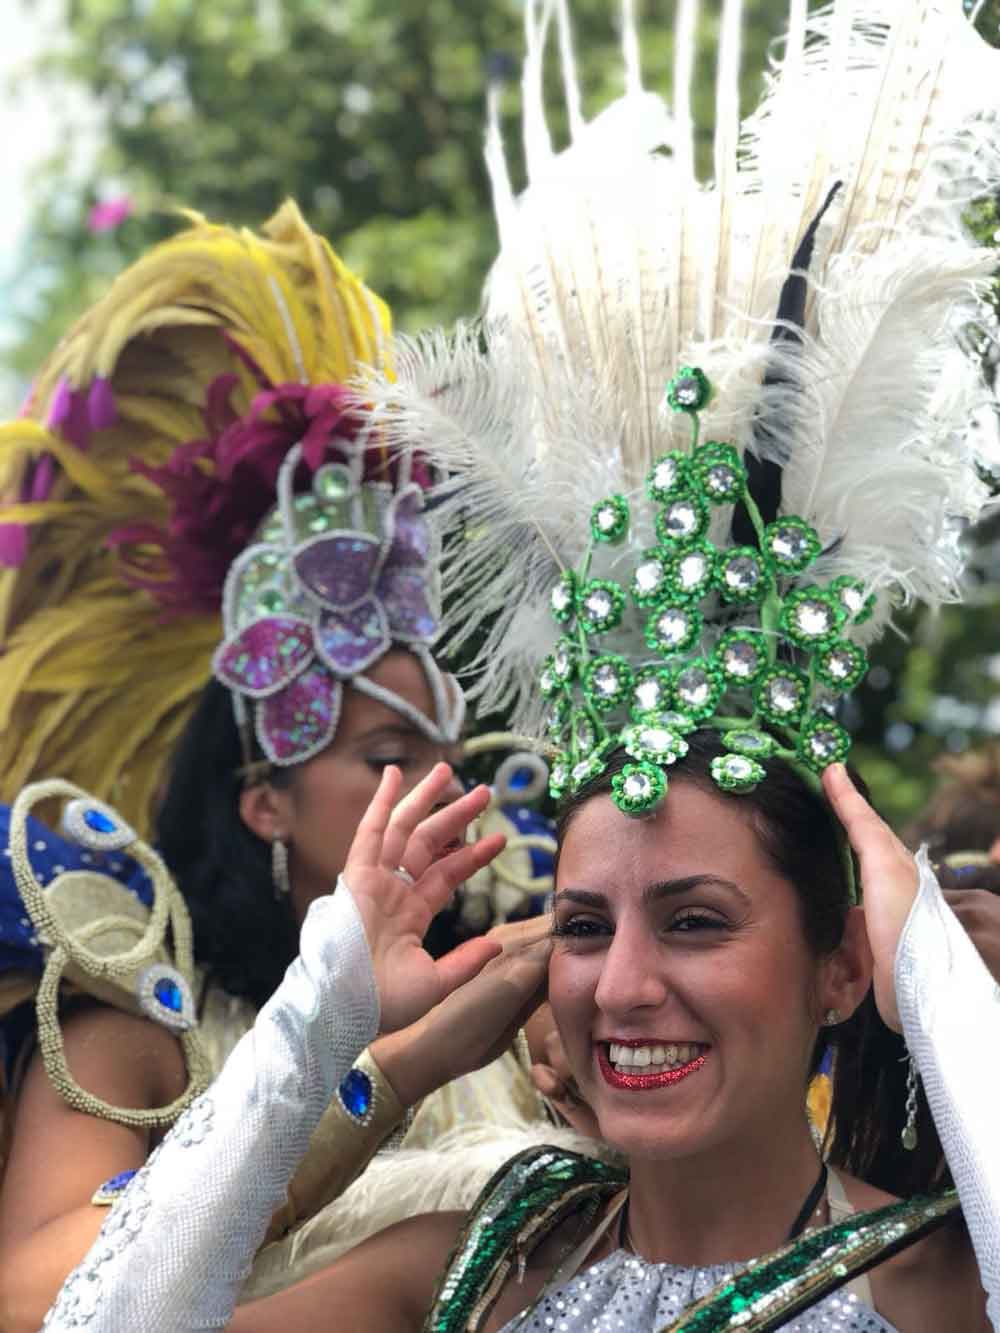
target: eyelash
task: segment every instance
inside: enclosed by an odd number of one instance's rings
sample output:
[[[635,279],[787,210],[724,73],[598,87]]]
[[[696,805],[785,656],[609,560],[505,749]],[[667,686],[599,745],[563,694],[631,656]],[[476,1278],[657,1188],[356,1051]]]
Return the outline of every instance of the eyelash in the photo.
[[[607,923],[584,917],[575,917],[561,923],[554,923],[551,933],[553,937],[580,940],[593,938],[599,935],[610,933]],[[670,923],[668,930],[680,933],[691,933],[695,930],[723,930],[728,925],[721,917],[691,909],[687,914],[676,916]]]
[[[381,773],[386,766],[394,765],[404,771],[409,767],[411,760],[409,756],[390,756],[384,757],[368,756],[365,760],[366,764],[376,772]]]

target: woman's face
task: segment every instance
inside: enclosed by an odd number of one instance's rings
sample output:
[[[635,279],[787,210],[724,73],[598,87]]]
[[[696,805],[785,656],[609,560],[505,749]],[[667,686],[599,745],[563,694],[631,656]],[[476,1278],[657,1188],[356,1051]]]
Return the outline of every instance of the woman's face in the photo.
[[[676,1159],[706,1151],[735,1139],[750,1145],[758,1132],[773,1132],[795,1116],[801,1127],[808,1067],[820,1017],[822,964],[808,952],[794,888],[773,869],[739,801],[715,796],[689,783],[674,781],[656,817],[639,821],[620,814],[608,796],[595,797],[581,808],[569,826],[560,856],[555,899],[555,943],[550,968],[549,997],[580,1092],[596,1114],[603,1138],[631,1155]]]
[[[334,741],[326,750],[300,767],[287,787],[269,789],[278,813],[274,833],[288,842],[294,907],[301,913],[316,896],[330,892],[343,868],[359,822],[375,792],[385,765],[394,764],[402,770],[404,795],[439,761],[455,762],[455,749],[431,741],[399,712],[348,686],[344,692],[342,710]],[[434,717],[434,706],[426,677],[417,659],[409,651],[392,651],[366,674],[369,679],[400,696],[429,717]],[[461,786],[455,778],[446,800],[461,794]]]

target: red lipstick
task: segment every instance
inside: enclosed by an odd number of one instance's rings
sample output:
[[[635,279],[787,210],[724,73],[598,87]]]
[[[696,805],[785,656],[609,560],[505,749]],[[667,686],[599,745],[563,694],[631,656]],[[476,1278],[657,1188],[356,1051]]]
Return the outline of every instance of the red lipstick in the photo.
[[[605,1043],[598,1043],[598,1060],[602,1075],[610,1086],[620,1089],[632,1091],[660,1088],[673,1085],[700,1069],[705,1063],[706,1053],[701,1054],[684,1065],[654,1074],[623,1074],[618,1072],[610,1062]]]

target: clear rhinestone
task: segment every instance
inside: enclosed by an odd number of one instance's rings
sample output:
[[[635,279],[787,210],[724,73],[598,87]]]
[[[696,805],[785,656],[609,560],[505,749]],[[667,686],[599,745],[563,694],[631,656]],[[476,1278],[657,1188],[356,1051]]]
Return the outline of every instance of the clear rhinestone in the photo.
[[[661,756],[675,753],[677,739],[676,734],[665,728],[655,727],[645,727],[640,730],[638,738],[642,747]]]
[[[768,703],[771,709],[778,713],[794,713],[798,708],[800,701],[800,687],[797,681],[789,677],[779,675],[768,682],[766,689]]]
[[[828,675],[836,680],[847,680],[854,668],[854,660],[852,654],[842,649],[834,649],[825,656],[823,664]]]
[[[663,699],[664,689],[662,682],[655,678],[651,678],[639,682],[636,686],[634,692],[634,698],[636,703],[641,710],[646,712],[657,711]]]
[[[780,560],[795,562],[802,560],[808,554],[809,544],[806,536],[798,527],[790,526],[777,529],[772,535],[770,545],[772,553]]]
[[[589,758],[579,762],[573,767],[571,775],[574,783],[582,782],[590,776],[591,772],[591,761]]]
[[[705,475],[705,486],[708,491],[716,495],[725,495],[732,490],[736,479],[733,471],[729,466],[722,464],[717,464],[710,467]]]
[[[550,782],[553,787],[564,787],[569,777],[568,767],[564,761],[558,761],[553,765],[550,775]]]
[[[865,607],[865,598],[863,592],[855,587],[848,585],[841,587],[840,592],[841,601],[852,616],[859,614]]]
[[[688,668],[677,677],[676,684],[676,693],[684,702],[694,707],[702,707],[708,702],[711,696],[711,682],[705,672],[698,668]]]
[[[550,693],[555,687],[556,679],[552,671],[548,667],[544,668],[539,677],[539,686],[544,696]]]
[[[831,610],[825,603],[815,600],[807,599],[797,605],[794,613],[796,626],[800,632],[808,637],[821,637],[829,632],[833,622]]]
[[[681,376],[674,381],[673,394],[677,403],[683,406],[696,406],[701,396],[701,384],[695,376]]]
[[[677,463],[675,459],[667,458],[662,460],[655,466],[652,477],[653,485],[658,490],[667,491],[676,484],[678,475]]]
[[[574,729],[578,750],[582,752],[588,752],[593,749],[596,741],[596,733],[593,725],[586,715],[581,715],[576,720]]]
[[[810,734],[808,742],[810,750],[816,759],[827,762],[833,760],[836,756],[838,748],[838,738],[835,732],[823,729],[818,729]]]
[[[615,667],[605,662],[595,670],[591,676],[592,687],[605,697],[613,697],[620,687],[619,673]]]
[[[553,669],[558,679],[565,680],[571,675],[573,663],[571,655],[565,644],[559,644],[553,655]]]
[[[568,609],[572,602],[572,594],[565,582],[560,581],[553,588],[550,595],[550,601],[552,609],[557,612],[561,613]]]
[[[750,759],[737,755],[733,755],[726,758],[726,772],[733,778],[740,781],[746,780],[752,776],[753,770]]]
[[[653,559],[644,562],[636,567],[634,575],[635,586],[640,593],[645,595],[655,593],[663,583],[665,574],[663,563],[659,560]]]
[[[733,558],[726,563],[724,571],[724,580],[728,588],[736,592],[743,593],[752,591],[759,581],[760,571],[757,560],[748,555],[741,555]]]
[[[658,616],[656,622],[657,636],[662,644],[669,647],[677,647],[683,643],[689,632],[690,626],[689,618],[685,612],[677,608],[669,608]]]
[[[673,539],[683,539],[692,535],[697,531],[699,524],[699,514],[694,504],[686,499],[672,503],[664,512],[664,527],[669,536]]]
[[[630,775],[623,781],[625,796],[632,800],[646,800],[652,792],[652,784],[650,779],[645,773],[635,773]]]
[[[689,590],[699,587],[704,581],[708,573],[708,560],[703,552],[697,551],[685,555],[679,562],[677,569],[677,577],[679,585],[685,590]]]
[[[725,647],[723,654],[723,663],[725,671],[733,678],[744,679],[751,677],[757,669],[759,664],[759,654],[752,644],[744,640],[736,640]]]
[[[597,525],[602,532],[609,532],[614,529],[618,521],[618,515],[616,509],[610,505],[605,505],[598,510],[596,518]]]
[[[604,589],[598,589],[587,596],[584,600],[584,609],[589,620],[598,623],[605,621],[610,617],[614,608],[614,604],[611,595]]]

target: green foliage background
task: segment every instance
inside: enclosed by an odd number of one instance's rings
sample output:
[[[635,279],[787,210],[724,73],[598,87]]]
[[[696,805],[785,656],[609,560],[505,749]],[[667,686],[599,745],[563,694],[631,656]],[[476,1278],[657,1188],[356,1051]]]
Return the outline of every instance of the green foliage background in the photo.
[[[61,148],[37,176],[33,230],[24,270],[31,289],[9,367],[27,378],[74,316],[95,298],[118,269],[177,225],[176,209],[189,206],[217,220],[256,225],[289,194],[297,198],[309,219],[391,303],[399,327],[410,330],[473,312],[495,242],[481,153],[487,74],[507,76],[503,110],[515,143],[522,9],[514,0],[64,0],[64,36],[35,72],[54,93],[69,84],[96,99],[103,121],[97,160],[84,180],[73,176],[75,126],[62,125]],[[860,741],[856,752],[881,804],[894,819],[908,815],[927,796],[930,760],[943,744],[959,749],[999,724],[1000,633],[997,629],[1000,530],[995,523],[977,535],[975,603],[970,608],[900,621],[911,642],[891,636],[878,652],[872,682],[859,692],[851,721]],[[573,0],[585,109],[594,110],[620,90],[616,0]],[[767,43],[782,26],[787,0],[747,0],[744,102],[750,106],[757,95]],[[646,84],[668,92],[673,5],[648,4],[642,35]],[[720,2],[707,0],[699,36],[700,64],[695,111],[704,152],[712,114],[711,61]],[[92,203],[119,192],[129,195],[137,211],[115,231],[94,235],[85,224]],[[1000,0],[988,0],[979,14],[979,29],[992,40],[1000,27]],[[977,220],[984,239],[992,241],[999,222],[990,200]]]

